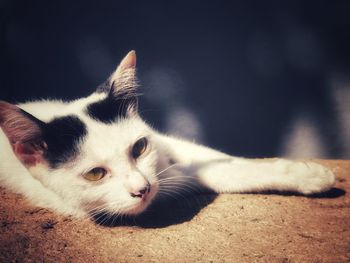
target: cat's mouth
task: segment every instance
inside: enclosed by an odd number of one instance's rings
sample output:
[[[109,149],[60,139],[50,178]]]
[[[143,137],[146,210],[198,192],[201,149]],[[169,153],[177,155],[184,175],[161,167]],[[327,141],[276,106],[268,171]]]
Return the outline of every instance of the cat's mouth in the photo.
[[[147,209],[154,199],[158,191],[158,184],[152,184],[152,185],[148,194],[143,196],[142,198],[138,198],[140,199],[134,204],[125,209],[125,210],[123,213],[123,214],[128,215],[137,215],[143,212]]]

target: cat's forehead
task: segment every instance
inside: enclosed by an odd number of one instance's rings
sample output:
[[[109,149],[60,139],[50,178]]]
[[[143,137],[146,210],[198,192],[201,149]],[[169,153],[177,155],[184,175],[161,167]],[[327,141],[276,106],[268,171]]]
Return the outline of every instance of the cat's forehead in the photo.
[[[104,124],[94,121],[87,121],[87,130],[88,132],[84,141],[81,146],[85,155],[93,156],[97,159],[107,159],[119,153],[125,153],[136,141],[142,137],[150,137],[151,133],[150,128],[139,118],[136,117],[132,118],[121,119],[117,122],[108,125]]]
[[[129,140],[129,138],[133,138],[138,137],[143,134],[149,132],[148,126],[142,121],[140,117],[136,116],[132,116],[134,117],[122,118],[117,121],[108,124],[93,120],[83,118],[87,127],[88,133],[87,135],[93,139],[100,140],[107,140],[112,139],[121,142]]]

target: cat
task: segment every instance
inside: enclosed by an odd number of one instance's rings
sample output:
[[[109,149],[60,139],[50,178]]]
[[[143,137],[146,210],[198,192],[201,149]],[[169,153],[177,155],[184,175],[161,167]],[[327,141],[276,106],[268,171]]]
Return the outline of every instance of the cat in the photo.
[[[290,191],[307,195],[327,191],[333,186],[335,179],[333,172],[318,163],[295,161],[280,159],[249,159],[234,157],[210,148],[177,138],[158,133],[144,122],[138,114],[138,101],[136,71],[136,53],[132,51],[126,55],[117,68],[103,84],[90,96],[69,102],[54,100],[42,100],[15,105],[5,102],[0,102],[0,185],[23,196],[34,205],[51,209],[59,213],[79,217],[89,217],[97,213],[109,213],[117,215],[137,215],[145,211],[150,204],[161,195],[186,187],[203,187],[217,193],[234,193],[270,191]]]

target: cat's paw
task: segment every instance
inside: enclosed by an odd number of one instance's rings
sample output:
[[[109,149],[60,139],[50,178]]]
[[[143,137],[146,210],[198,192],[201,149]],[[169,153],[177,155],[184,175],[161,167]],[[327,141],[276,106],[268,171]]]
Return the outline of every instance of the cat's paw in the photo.
[[[292,180],[292,184],[295,186],[295,190],[303,194],[307,195],[324,192],[330,189],[334,185],[335,181],[335,176],[331,170],[322,165],[316,163],[310,162],[291,162],[286,166],[288,166],[287,171],[288,177]]]

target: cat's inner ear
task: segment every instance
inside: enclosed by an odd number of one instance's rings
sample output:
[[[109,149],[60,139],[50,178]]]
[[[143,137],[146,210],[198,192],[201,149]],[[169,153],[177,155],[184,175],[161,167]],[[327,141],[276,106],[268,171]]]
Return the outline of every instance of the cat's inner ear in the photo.
[[[42,131],[40,126],[43,122],[16,106],[6,102],[0,102],[0,126],[7,137],[17,158],[26,166],[34,166],[38,163],[44,161],[43,155],[47,148],[46,143],[42,139]]]
[[[136,67],[136,52],[133,50],[132,50],[124,57],[117,68],[116,72],[115,73],[119,74],[123,74],[123,71],[130,69],[135,69]],[[113,73],[112,76],[114,75]],[[118,77],[117,75],[116,77]]]
[[[131,93],[135,93],[137,87],[136,66],[136,55],[135,51],[130,51],[122,60],[119,65],[116,69],[104,83],[98,88],[97,92],[110,92],[116,96],[122,94]]]

